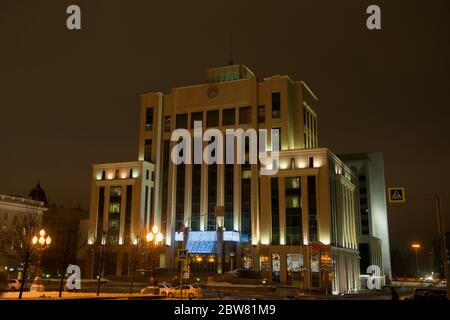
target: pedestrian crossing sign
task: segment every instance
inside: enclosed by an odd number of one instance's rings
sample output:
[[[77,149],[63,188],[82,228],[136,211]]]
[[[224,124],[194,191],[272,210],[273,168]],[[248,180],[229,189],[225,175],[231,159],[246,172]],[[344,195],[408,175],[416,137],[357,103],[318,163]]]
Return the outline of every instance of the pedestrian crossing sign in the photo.
[[[184,249],[179,249],[178,252],[178,259],[181,260],[186,260],[188,255],[188,250]]]
[[[389,203],[405,203],[406,200],[405,195],[405,189],[402,187],[390,187],[392,188],[388,188]]]

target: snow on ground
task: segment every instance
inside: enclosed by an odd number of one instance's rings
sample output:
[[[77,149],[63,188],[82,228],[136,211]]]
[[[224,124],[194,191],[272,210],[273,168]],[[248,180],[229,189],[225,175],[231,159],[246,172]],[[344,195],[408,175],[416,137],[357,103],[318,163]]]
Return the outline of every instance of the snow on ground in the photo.
[[[98,296],[94,293],[87,293],[65,292],[62,293],[62,298],[59,298],[59,292],[55,291],[51,291],[47,292],[23,292],[22,299],[89,299],[96,298],[103,299],[107,298],[113,299],[133,297],[148,297],[154,295],[148,294],[144,294],[112,293],[102,293]],[[18,299],[19,292],[6,292],[0,295],[0,299]]]

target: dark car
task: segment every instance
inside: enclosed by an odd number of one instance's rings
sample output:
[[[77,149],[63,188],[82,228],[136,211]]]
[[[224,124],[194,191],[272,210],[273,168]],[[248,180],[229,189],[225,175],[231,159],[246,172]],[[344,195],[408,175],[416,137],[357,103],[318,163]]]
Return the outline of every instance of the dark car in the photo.
[[[436,288],[431,289],[429,288],[421,288],[415,290],[412,296],[412,300],[447,300],[447,294],[446,290],[444,290]]]
[[[260,270],[254,269],[237,269],[232,271],[226,272],[223,277],[223,281],[229,282],[233,284],[240,284],[259,285],[266,284],[267,280],[263,277]]]

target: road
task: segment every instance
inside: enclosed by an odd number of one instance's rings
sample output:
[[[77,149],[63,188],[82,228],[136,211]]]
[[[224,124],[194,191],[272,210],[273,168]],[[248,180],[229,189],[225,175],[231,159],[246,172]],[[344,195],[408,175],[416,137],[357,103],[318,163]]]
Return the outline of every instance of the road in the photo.
[[[298,293],[297,289],[286,287],[277,287],[273,293],[252,292],[243,288],[230,287],[229,289],[221,288],[220,290],[214,289],[205,289],[203,299],[219,300],[278,300],[293,299]],[[295,298],[308,300],[312,299],[365,300],[391,300],[391,292],[389,288],[385,290],[366,291],[353,294],[339,295],[335,295],[307,294],[298,296]],[[129,293],[130,289],[130,281],[108,281],[101,284],[100,293]],[[94,280],[83,280],[81,292],[88,293],[93,293],[97,292],[97,282]],[[413,291],[416,286],[403,286],[395,288],[401,299],[405,298]],[[55,279],[47,282],[46,291],[59,291],[59,281]],[[133,293],[140,293],[140,290],[148,285],[147,282],[135,282],[133,288]]]

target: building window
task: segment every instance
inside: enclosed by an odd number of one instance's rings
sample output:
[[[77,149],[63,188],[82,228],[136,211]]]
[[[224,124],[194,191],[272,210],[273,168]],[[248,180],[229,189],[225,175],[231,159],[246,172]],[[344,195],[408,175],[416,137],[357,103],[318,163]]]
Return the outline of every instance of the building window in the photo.
[[[109,212],[112,213],[119,213],[120,211],[120,203],[110,203]]]
[[[151,131],[153,128],[153,108],[147,108],[146,111],[146,131]]]
[[[98,202],[97,223],[97,243],[100,243],[102,239],[103,227],[104,206],[105,200],[105,187],[100,187],[99,190],[98,198]]]
[[[274,141],[278,141],[278,147],[280,151],[281,149],[281,129],[280,127],[276,127],[272,129],[274,129],[274,133],[272,134],[272,138]],[[273,142],[272,145],[272,151],[274,150],[273,146]]]
[[[126,198],[125,219],[125,228],[124,232],[125,238],[125,243],[130,243],[131,237],[130,238],[131,226],[131,215],[132,203],[133,189],[132,185],[128,185],[126,188]]]
[[[251,123],[251,107],[243,107],[239,108],[239,124],[246,124]]]
[[[121,195],[121,187],[119,186],[114,186],[116,187],[111,187],[110,192],[110,196],[113,198],[122,196]]]
[[[110,188],[109,210],[108,227],[107,234],[108,240],[107,238],[108,243],[113,244],[118,244],[118,239],[120,226],[121,196],[121,192],[122,190],[120,186],[114,186]]]
[[[166,132],[170,132],[171,130],[171,116],[165,116],[164,123],[164,131]]]
[[[317,241],[318,239],[317,213],[317,207],[316,184],[316,176],[308,176],[307,179],[308,196],[309,224],[309,229],[310,241]]]
[[[287,261],[287,265],[286,263],[287,271],[287,284],[299,288],[300,286],[300,272],[302,271],[303,267],[303,254],[299,253],[289,253],[286,255]]]
[[[286,216],[286,245],[300,245],[302,242],[302,229],[301,216],[302,218],[301,200],[300,177],[285,177],[285,194]]]
[[[207,230],[212,231],[216,230],[216,226],[215,207],[217,203],[217,164],[213,164],[208,166],[208,209]]]
[[[286,198],[286,208],[300,208],[300,200],[298,195],[287,195]]]
[[[242,177],[242,179],[251,179],[251,169],[249,168],[244,168],[246,169],[243,168],[241,173]]]
[[[133,178],[133,169],[130,169],[129,172],[129,178]]]
[[[314,168],[314,158],[313,157],[309,157],[309,168]]]
[[[273,119],[277,119],[281,117],[281,103],[280,94],[279,92],[275,92],[273,93],[272,94],[272,117]]]
[[[219,111],[217,110],[210,110],[212,111],[207,111],[207,127],[217,127],[219,123]]]
[[[167,212],[168,190],[168,175],[170,159],[170,140],[164,140],[163,149],[162,173],[162,193],[161,216],[161,230],[165,232],[167,225]]]
[[[280,243],[280,239],[279,216],[279,199],[278,178],[273,177],[275,178],[271,178],[271,204],[272,226],[272,237],[271,241],[272,245],[279,245]]]
[[[149,175],[150,171],[148,170],[146,170],[146,180],[149,180],[150,176],[150,173]]]
[[[192,182],[191,180],[192,198],[191,229],[193,231],[200,231],[200,213],[201,191],[201,164],[193,164],[192,167]]]
[[[182,128],[187,129],[187,124],[188,114],[186,113],[182,114],[177,114],[176,117],[176,127],[177,129]]]
[[[203,121],[203,112],[195,112],[191,113],[191,129],[195,128],[194,127],[194,121]]]
[[[106,174],[104,170],[102,172],[102,180],[106,180],[105,179]]]
[[[260,105],[259,107],[258,105],[258,123],[265,123],[265,107],[264,105]]]
[[[224,222],[225,230],[233,230],[233,214],[234,210],[233,206],[234,200],[234,164],[226,164],[225,167],[225,205]]]
[[[241,191],[241,241],[245,243],[251,241],[251,204],[252,200],[251,193],[251,181],[252,183],[251,174],[251,164],[244,164],[240,167],[242,168]]]
[[[280,283],[281,279],[280,275],[281,267],[280,254],[278,253],[273,253],[271,254],[272,260],[272,281]]]
[[[222,125],[225,126],[231,125],[235,125],[235,110],[234,108],[230,108],[228,109],[224,109],[222,112]]]
[[[185,188],[185,164],[181,164],[176,166],[176,204],[175,211],[176,209],[175,216],[176,230],[181,231],[184,224],[184,210]]]
[[[152,139],[145,139],[144,157],[144,161],[150,162],[151,161],[152,143]]]
[[[147,186],[145,186],[145,193],[144,210],[144,226],[146,227],[148,219],[148,203],[149,191],[149,187]]]

